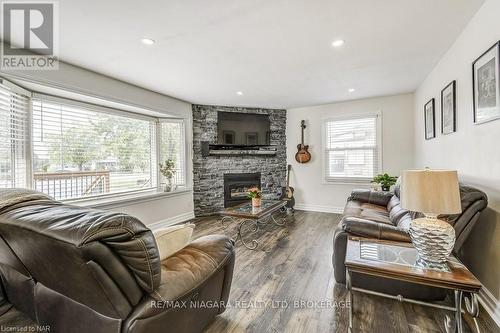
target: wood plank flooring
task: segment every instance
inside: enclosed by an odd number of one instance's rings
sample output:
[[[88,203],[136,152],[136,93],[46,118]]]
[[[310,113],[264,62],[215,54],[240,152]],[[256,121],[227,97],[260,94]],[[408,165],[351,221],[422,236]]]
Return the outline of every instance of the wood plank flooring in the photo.
[[[280,227],[270,223],[261,228],[255,235],[260,244],[258,250],[252,251],[245,248],[239,241],[236,245],[236,261],[230,297],[231,306],[210,325],[206,328],[205,333],[240,332],[270,333],[287,332],[347,332],[347,310],[344,305],[346,290],[344,285],[335,283],[331,261],[333,232],[341,216],[334,214],[297,211],[294,217],[290,218],[286,227]],[[445,332],[444,325],[445,314],[450,312],[395,301],[379,297],[355,293],[354,320],[355,332],[374,332],[387,333],[394,332],[423,333]],[[219,216],[195,219],[196,228],[194,237],[215,233],[225,233],[232,237],[236,235],[237,225],[232,225],[224,231],[221,227]],[[484,313],[477,322],[482,333],[499,332],[498,327]],[[478,332],[471,329],[465,324],[465,332]],[[469,317],[467,322],[472,323]]]

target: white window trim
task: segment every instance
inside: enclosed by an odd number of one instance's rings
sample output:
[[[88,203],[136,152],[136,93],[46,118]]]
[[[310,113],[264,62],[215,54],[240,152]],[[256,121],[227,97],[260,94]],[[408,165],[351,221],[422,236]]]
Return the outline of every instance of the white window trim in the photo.
[[[156,133],[156,138],[157,146],[155,152],[157,163],[161,157],[160,144],[159,124],[163,121],[170,122],[170,121],[183,123],[184,139],[184,156],[185,156],[183,168],[184,176],[184,185],[176,190],[169,192],[164,192],[161,186],[160,178],[157,179],[157,186],[152,188],[140,190],[135,190],[99,195],[86,197],[66,199],[60,200],[61,202],[92,207],[118,207],[128,203],[136,203],[159,199],[160,198],[174,196],[192,192],[187,173],[188,144],[187,129],[187,119],[175,117],[160,117],[117,109],[77,100],[31,91],[0,77],[0,82],[17,92],[26,96],[30,99],[29,106],[30,104],[27,134],[27,145],[26,188],[32,188],[33,174],[33,149],[32,126],[33,116],[32,103],[32,99],[41,99],[77,107],[87,110],[145,120],[152,120],[157,124]],[[159,177],[159,167],[155,168]],[[145,113],[150,111],[145,109]],[[82,98],[86,97],[82,94]]]
[[[362,185],[369,186],[371,183],[371,179],[363,177],[353,178],[355,177],[349,178],[345,177],[341,178],[330,178],[326,177],[326,153],[325,155],[326,147],[326,124],[330,121],[351,120],[372,117],[376,116],[376,127],[378,162],[377,166],[379,174],[383,169],[383,147],[382,128],[383,124],[382,117],[382,110],[372,111],[373,112],[344,114],[332,117],[326,117],[322,119],[322,145],[321,150],[322,180],[322,184],[327,185]]]

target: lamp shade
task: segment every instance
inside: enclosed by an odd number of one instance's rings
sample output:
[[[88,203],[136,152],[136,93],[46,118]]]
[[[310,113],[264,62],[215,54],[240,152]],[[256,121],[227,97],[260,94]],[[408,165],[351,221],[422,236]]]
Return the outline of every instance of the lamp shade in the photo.
[[[406,170],[401,172],[401,207],[408,210],[424,213],[428,215],[451,214],[457,214],[462,212],[457,171],[451,170],[433,170],[427,169],[425,170]]]

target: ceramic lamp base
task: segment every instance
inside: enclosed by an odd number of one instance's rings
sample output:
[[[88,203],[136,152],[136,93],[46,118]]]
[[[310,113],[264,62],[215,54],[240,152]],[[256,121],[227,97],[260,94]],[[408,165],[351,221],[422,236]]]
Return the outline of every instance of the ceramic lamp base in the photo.
[[[409,233],[413,244],[419,256],[417,263],[420,266],[428,268],[436,268],[440,269],[447,268],[447,260],[450,255],[455,243],[455,229],[449,224],[432,216],[413,220],[410,225]]]

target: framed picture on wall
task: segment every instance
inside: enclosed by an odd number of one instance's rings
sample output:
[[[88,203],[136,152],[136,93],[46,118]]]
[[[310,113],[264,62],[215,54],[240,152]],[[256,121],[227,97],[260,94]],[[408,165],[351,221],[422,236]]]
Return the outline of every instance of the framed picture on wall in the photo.
[[[442,134],[448,134],[452,133],[456,131],[456,81],[453,81],[445,87],[441,92],[441,130]]]
[[[433,97],[431,100],[424,105],[424,112],[425,134],[425,139],[428,140],[434,138],[435,138],[436,134],[435,125],[435,100]]]
[[[500,56],[500,42],[498,42],[480,56],[473,64],[473,88],[474,110],[474,123],[479,124],[500,118],[500,84],[499,80],[500,72],[499,60]]]

